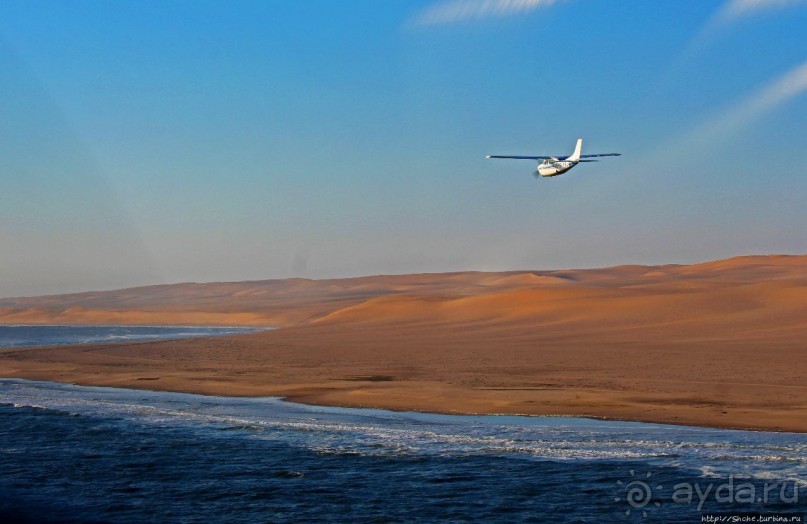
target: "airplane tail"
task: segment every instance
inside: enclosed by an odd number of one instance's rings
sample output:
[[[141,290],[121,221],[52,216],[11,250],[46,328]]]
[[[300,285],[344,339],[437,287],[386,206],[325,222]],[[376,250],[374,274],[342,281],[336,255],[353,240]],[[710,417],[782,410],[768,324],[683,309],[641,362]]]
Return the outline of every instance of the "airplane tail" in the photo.
[[[582,138],[578,138],[574,152],[572,155],[565,159],[567,161],[576,162],[580,160],[580,158],[582,147]]]

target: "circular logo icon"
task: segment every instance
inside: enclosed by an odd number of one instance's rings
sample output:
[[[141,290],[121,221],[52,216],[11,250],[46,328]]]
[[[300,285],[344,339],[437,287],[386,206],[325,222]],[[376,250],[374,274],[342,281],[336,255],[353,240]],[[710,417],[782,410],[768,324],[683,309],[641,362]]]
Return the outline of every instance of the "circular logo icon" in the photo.
[[[638,476],[634,470],[629,471],[633,480],[626,483],[620,480],[616,483],[624,490],[624,498],[630,507],[625,511],[625,515],[629,516],[633,510],[642,511],[642,516],[646,518],[648,514],[645,508],[652,502],[653,490],[648,483],[652,475],[649,471],[643,479]],[[623,501],[623,497],[615,497],[615,502]],[[654,507],[660,507],[660,502],[653,502]],[[656,489],[662,489],[662,486],[656,486]]]

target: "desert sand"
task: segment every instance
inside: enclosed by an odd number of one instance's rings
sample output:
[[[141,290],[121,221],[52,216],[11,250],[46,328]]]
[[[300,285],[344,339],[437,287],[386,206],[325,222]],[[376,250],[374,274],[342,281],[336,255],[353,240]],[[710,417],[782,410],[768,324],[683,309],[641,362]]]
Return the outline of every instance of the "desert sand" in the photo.
[[[275,326],[275,330],[227,337],[176,341],[0,350],[0,376],[222,395],[277,396],[314,404],[458,413],[511,413],[541,415],[573,415],[706,426],[807,432],[807,256],[770,255],[742,257],[693,265],[621,266],[601,269],[488,273],[480,272],[387,276],[324,280],[292,279],[234,283],[182,284],[57,296],[0,300],[0,324],[211,324]]]

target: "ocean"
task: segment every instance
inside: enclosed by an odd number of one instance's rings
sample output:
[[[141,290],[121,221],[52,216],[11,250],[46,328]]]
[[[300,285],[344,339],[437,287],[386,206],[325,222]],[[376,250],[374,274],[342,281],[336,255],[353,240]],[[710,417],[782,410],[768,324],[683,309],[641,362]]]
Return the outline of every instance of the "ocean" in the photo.
[[[260,331],[267,328],[190,326],[43,326],[21,325],[0,325],[0,348],[48,345],[59,345],[116,342],[127,342],[153,340],[163,340],[224,335]]]
[[[802,517],[807,509],[807,438],[801,434],[741,431],[563,417],[461,416],[301,405],[274,398],[236,398],[84,386],[0,378],[0,520],[8,522],[592,522],[700,522],[706,514]]]

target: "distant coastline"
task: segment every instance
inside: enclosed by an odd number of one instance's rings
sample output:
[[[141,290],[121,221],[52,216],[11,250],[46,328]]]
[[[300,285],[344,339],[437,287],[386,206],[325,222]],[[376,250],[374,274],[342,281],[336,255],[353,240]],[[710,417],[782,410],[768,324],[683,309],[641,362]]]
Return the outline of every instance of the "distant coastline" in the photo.
[[[121,326],[99,325],[72,326],[56,325],[0,325],[0,349],[7,349],[23,347],[73,345],[77,344],[120,343],[206,337],[251,333],[261,331],[265,328],[256,328],[224,326],[139,326],[135,325]]]

